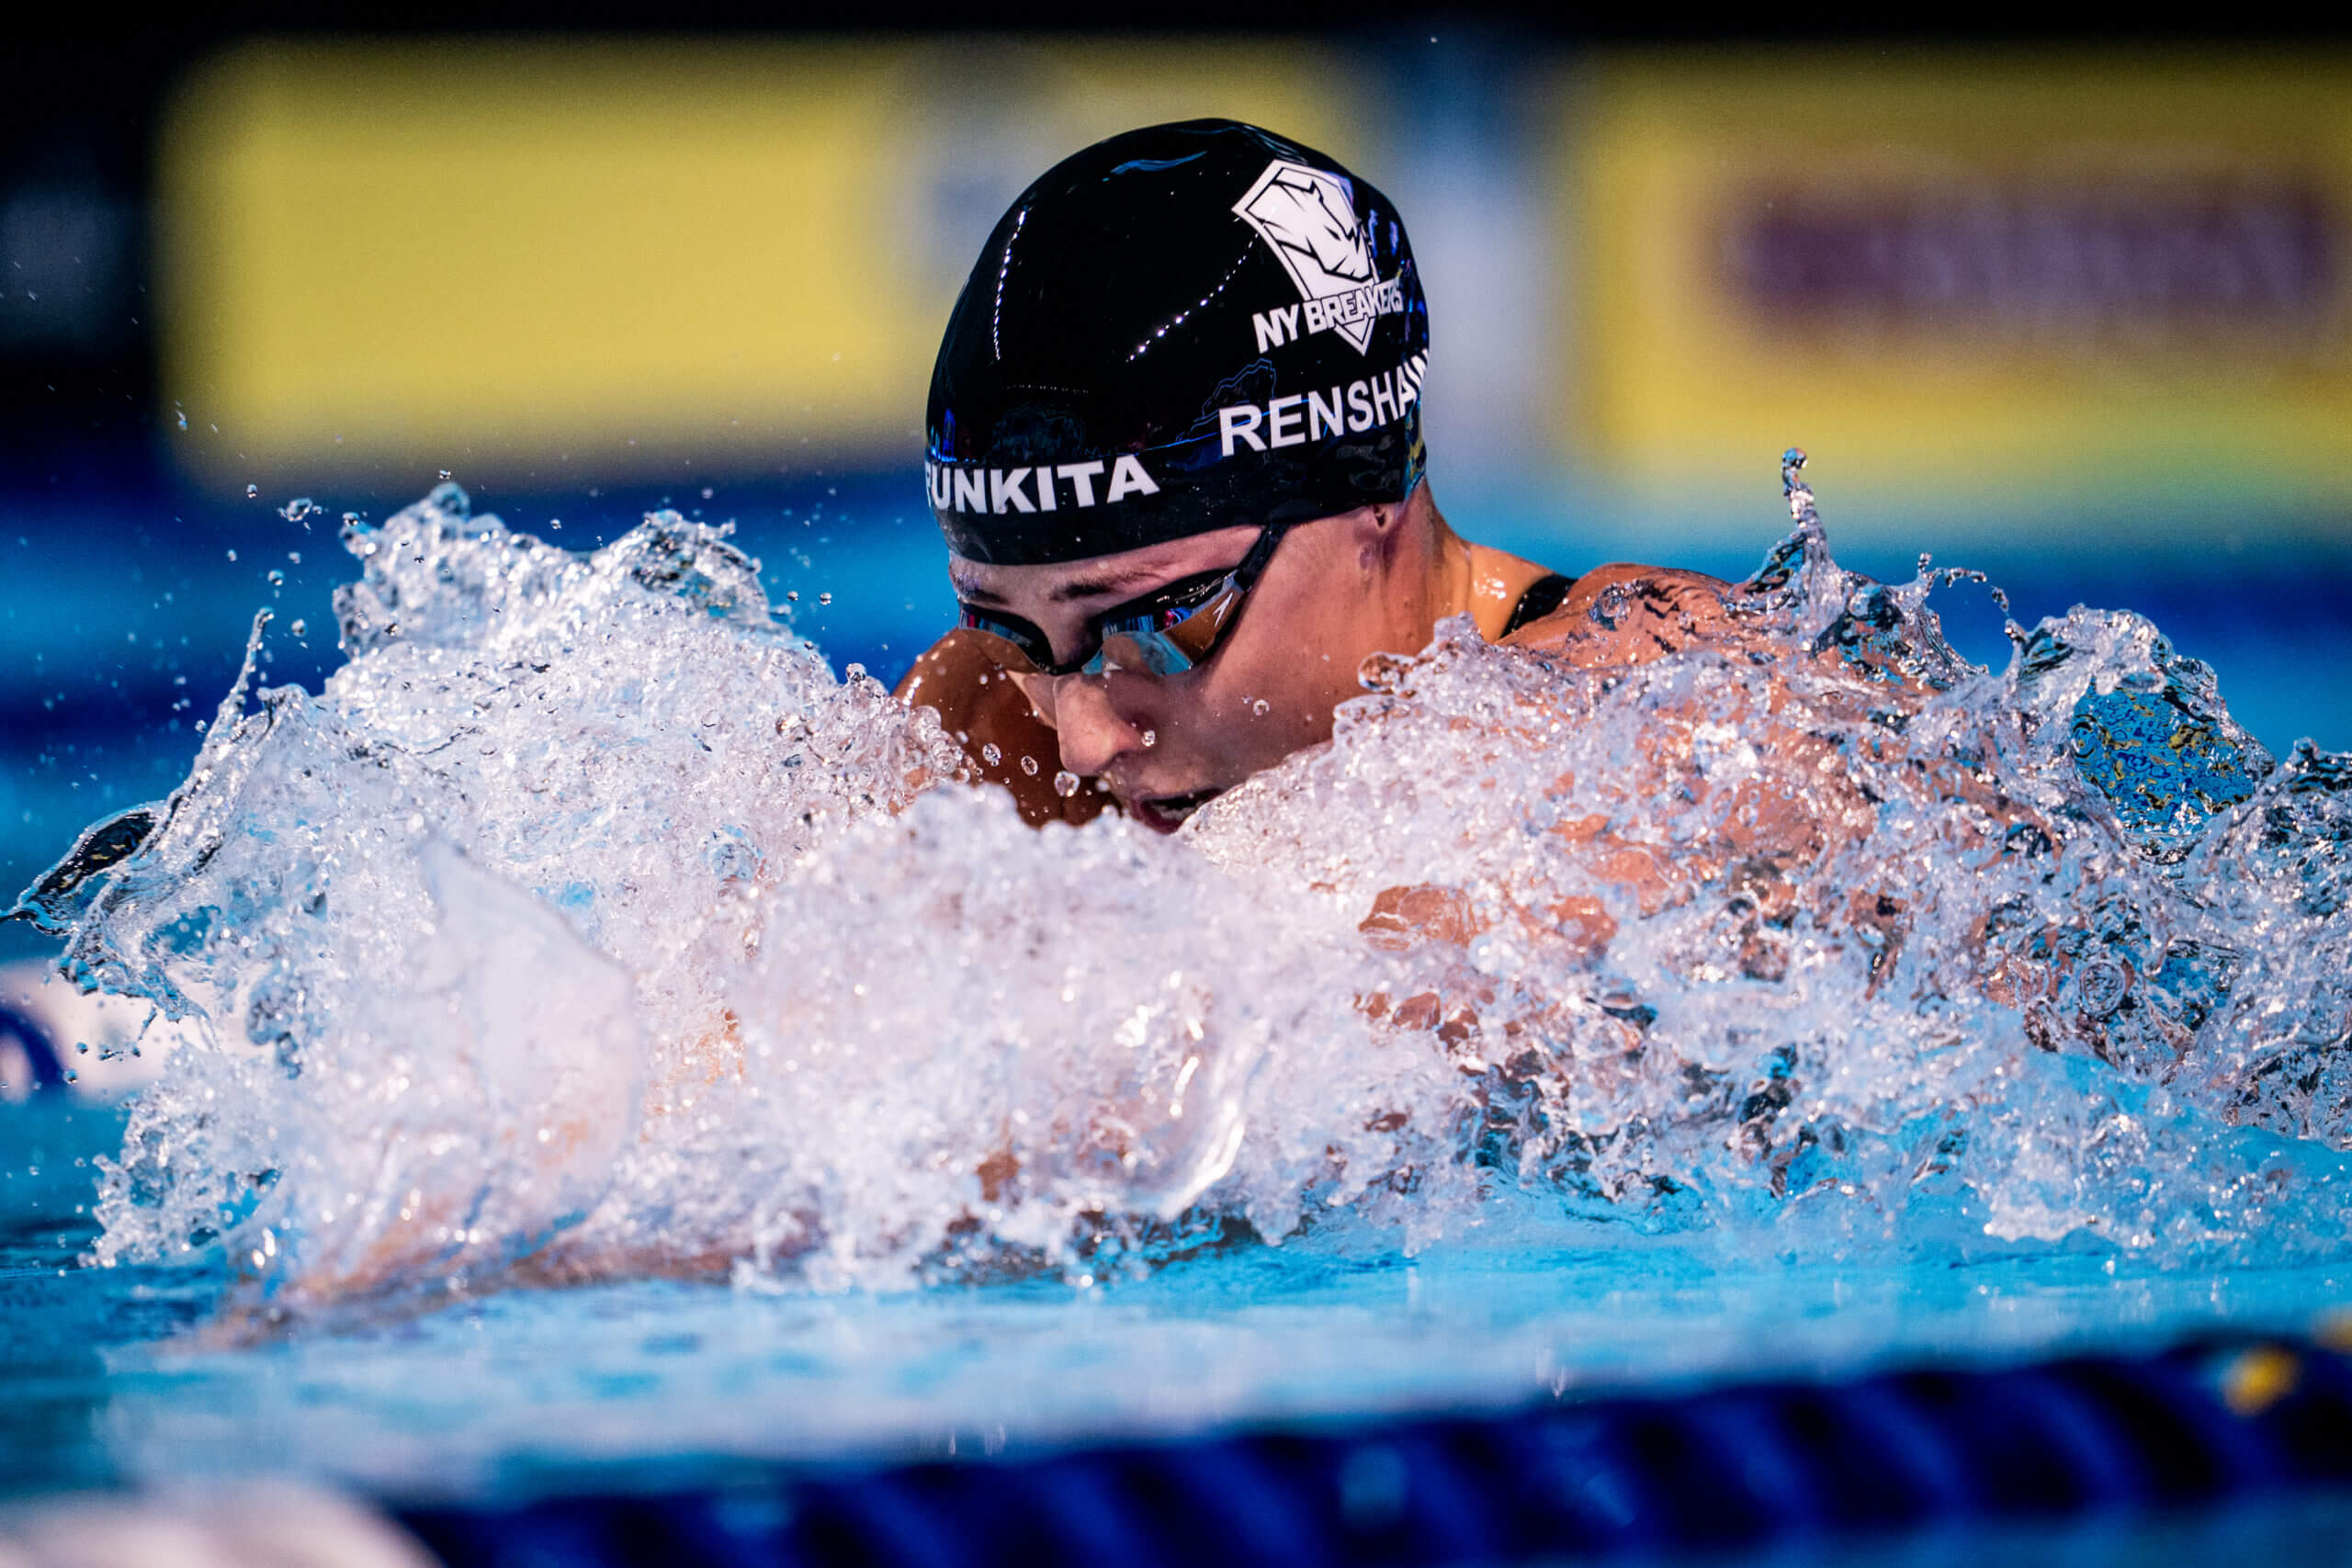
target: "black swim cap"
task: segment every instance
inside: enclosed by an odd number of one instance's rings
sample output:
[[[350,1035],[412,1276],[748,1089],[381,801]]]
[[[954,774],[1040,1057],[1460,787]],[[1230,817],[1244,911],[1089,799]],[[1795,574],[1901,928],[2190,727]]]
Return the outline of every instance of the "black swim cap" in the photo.
[[[1402,225],[1385,197],[1325,155],[1250,125],[1199,119],[1129,131],[1076,153],[1037,179],[1000,220],[958,299],[939,354],[929,395],[927,473],[933,507],[955,553],[978,561],[1019,565],[1091,558],[1226,526],[1297,523],[1407,497],[1425,462],[1419,402],[1428,348],[1427,306]]]

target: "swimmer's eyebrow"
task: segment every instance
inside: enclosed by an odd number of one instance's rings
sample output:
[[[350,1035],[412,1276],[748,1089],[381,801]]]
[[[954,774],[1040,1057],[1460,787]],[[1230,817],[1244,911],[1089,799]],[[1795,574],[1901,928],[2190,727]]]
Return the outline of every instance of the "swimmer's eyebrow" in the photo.
[[[1077,579],[1056,589],[1049,597],[1057,603],[1096,597],[1130,589],[1136,584],[1166,578],[1163,569],[1137,568],[1096,577]]]
[[[1136,584],[1169,581],[1163,569],[1140,567],[1074,580],[1053,590],[1047,598],[1057,603],[1099,597],[1133,589]],[[968,603],[1004,607],[1011,602],[977,583],[959,581],[953,583],[959,598]]]

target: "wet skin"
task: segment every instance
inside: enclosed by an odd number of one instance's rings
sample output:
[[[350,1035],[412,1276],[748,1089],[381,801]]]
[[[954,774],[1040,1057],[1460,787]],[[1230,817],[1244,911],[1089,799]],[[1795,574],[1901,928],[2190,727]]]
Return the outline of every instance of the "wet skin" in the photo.
[[[1521,593],[1547,569],[1461,539],[1442,520],[1425,483],[1401,505],[1369,507],[1296,526],[1285,536],[1227,636],[1204,666],[1163,677],[1124,669],[1054,677],[1006,671],[969,633],[952,632],[918,660],[899,689],[903,699],[937,710],[945,730],[963,739],[978,775],[1012,789],[1030,822],[1087,820],[1111,802],[1155,831],[1174,832],[1199,805],[1297,751],[1329,739],[1335,707],[1363,692],[1357,671],[1368,656],[1423,649],[1440,618],[1467,613],[1489,640],[1499,639]],[[998,567],[951,557],[951,573],[961,599],[1020,615],[1048,635],[1058,660],[1075,656],[1091,616],[1176,580],[1237,564],[1257,537],[1255,529],[1235,527],[1093,559],[1038,566]],[[1720,616],[1719,583],[1694,574],[1621,565],[1588,573],[1555,614],[1513,634],[1511,644],[1559,649],[1579,663],[1625,657],[1620,627],[1588,625],[1596,596],[1633,582],[1690,602],[1690,611],[1667,617],[1702,637],[1709,610]],[[1090,782],[1066,799],[1051,784],[1057,769]]]

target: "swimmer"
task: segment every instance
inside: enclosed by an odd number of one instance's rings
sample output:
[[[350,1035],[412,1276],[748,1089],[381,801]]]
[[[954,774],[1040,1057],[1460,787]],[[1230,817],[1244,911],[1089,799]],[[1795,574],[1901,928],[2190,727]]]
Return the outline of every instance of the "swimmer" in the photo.
[[[1168,834],[1219,793],[1331,736],[1336,706],[1363,692],[1358,671],[1374,655],[1419,653],[1441,619],[1467,614],[1487,640],[1544,650],[1577,666],[1641,661],[1724,631],[1725,584],[1692,572],[1619,563],[1570,577],[1461,537],[1445,522],[1426,477],[1420,400],[1430,352],[1427,302],[1401,220],[1386,197],[1324,154],[1244,123],[1202,119],[1129,131],[1079,152],[1040,176],[1000,220],[958,299],[939,352],[929,396],[927,479],[962,622],[914,662],[898,694],[935,711],[980,778],[1011,789],[1029,823],[1085,821],[1109,807]]]

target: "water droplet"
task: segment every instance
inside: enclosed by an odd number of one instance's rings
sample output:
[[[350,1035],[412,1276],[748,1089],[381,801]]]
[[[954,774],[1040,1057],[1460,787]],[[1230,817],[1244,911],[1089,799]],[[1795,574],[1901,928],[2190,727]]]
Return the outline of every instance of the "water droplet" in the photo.
[[[280,511],[280,515],[291,522],[300,522],[318,507],[310,497],[298,497],[288,502]]]
[[[257,484],[249,483],[246,488],[246,494],[249,499],[254,499],[258,497],[259,492]]]
[[[1023,755],[1019,761],[1023,774],[1034,777],[1039,773],[1039,764],[1034,756]]]
[[[844,682],[852,682],[863,679],[867,675],[866,668],[860,662],[851,662],[844,669]]]
[[[1783,453],[1781,470],[1784,495],[1792,520],[1801,526],[1819,527],[1819,516],[1815,505],[1815,498],[1808,483],[1800,477],[1807,462],[1807,456],[1801,448],[1792,447]]]
[[[992,767],[1001,762],[1002,755],[1001,749],[995,743],[985,743],[981,749],[982,761],[988,765]]]
[[[833,601],[833,595],[829,592],[820,592],[818,596],[818,603],[821,605],[830,605]]]
[[[548,525],[551,531],[560,531],[562,524],[560,519],[551,518]]]
[[[1148,729],[1143,731],[1140,739],[1142,746],[1148,749],[1155,747],[1158,740],[1156,729]]]
[[[286,573],[280,569],[271,569],[266,575],[266,580],[272,587],[282,587],[286,580]]]
[[[227,559],[232,562],[235,562],[238,558],[238,555],[236,549],[231,548],[226,551]]]
[[[786,598],[787,602],[797,603],[800,596],[797,590],[786,590]]]
[[[1079,776],[1069,771],[1062,770],[1056,773],[1053,781],[1053,785],[1057,795],[1066,798],[1073,796],[1078,793],[1081,782]]]
[[[1254,699],[1250,704],[1250,710],[1254,716],[1263,716],[1269,713],[1271,705],[1265,698]]]
[[[441,481],[447,481],[452,479],[452,470],[442,469],[437,471]]]
[[[700,491],[701,498],[707,501],[712,499],[714,494],[714,488],[710,486],[703,486]]]
[[[296,637],[300,637],[306,635],[307,626],[305,619],[298,618],[290,623],[289,630]]]
[[[298,565],[301,564],[301,557],[300,551],[289,551],[288,558],[290,564]]]

